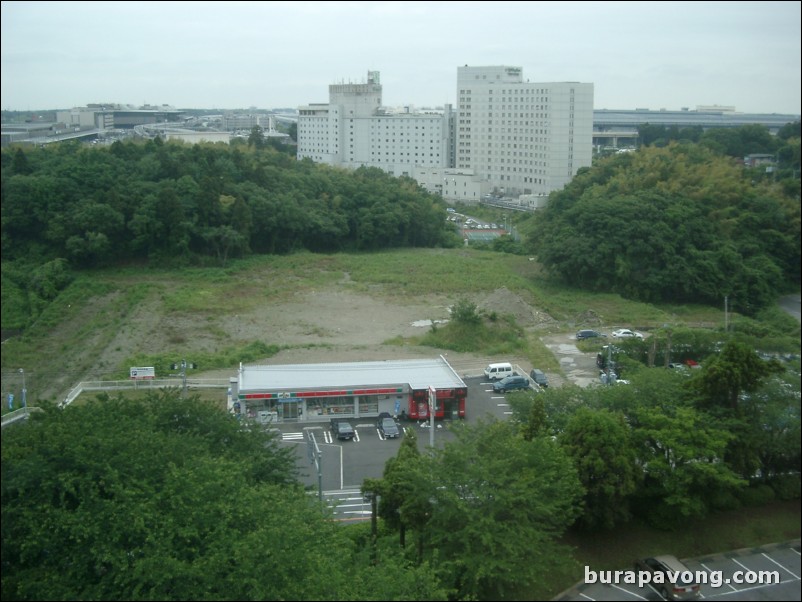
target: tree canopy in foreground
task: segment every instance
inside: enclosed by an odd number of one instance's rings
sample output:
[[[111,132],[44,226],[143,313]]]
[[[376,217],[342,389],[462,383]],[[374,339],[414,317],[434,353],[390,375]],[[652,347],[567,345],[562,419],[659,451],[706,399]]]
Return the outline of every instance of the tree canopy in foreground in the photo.
[[[322,513],[318,501],[295,482],[294,453],[266,432],[241,430],[239,422],[196,398],[185,400],[165,391],[139,401],[107,399],[61,410],[52,407],[2,434],[2,599],[7,600],[79,599],[84,600],[260,600],[443,599],[426,566],[415,567],[388,556],[387,566],[375,565],[348,535],[348,531]]]

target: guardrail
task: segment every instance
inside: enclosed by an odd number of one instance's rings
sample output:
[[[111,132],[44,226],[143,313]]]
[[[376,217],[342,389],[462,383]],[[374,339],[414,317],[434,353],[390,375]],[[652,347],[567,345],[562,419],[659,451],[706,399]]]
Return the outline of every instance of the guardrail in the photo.
[[[33,407],[26,407],[18,409],[3,415],[2,418],[2,427],[6,426],[27,418],[32,411],[41,411],[41,408]]]
[[[173,378],[171,379],[142,379],[111,381],[88,381],[80,383],[70,391],[64,400],[58,406],[63,408],[70,404],[85,391],[132,390],[168,388],[174,387],[182,389],[184,385],[182,379]],[[186,381],[187,388],[227,388],[231,385],[229,379],[188,379]]]

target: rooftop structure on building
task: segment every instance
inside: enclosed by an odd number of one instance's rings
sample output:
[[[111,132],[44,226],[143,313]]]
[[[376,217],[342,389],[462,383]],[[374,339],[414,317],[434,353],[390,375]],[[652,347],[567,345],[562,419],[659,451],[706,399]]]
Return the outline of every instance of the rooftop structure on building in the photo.
[[[358,83],[346,82],[329,85],[329,103],[317,103],[299,107],[298,116],[298,159],[308,158],[316,162],[345,168],[376,167],[396,176],[408,176],[414,178],[432,192],[441,193],[443,184],[443,170],[452,166],[452,142],[451,138],[453,114],[451,106],[447,105],[439,110],[416,111],[413,106],[391,107],[383,105],[382,90],[379,71],[368,71],[366,82]]]

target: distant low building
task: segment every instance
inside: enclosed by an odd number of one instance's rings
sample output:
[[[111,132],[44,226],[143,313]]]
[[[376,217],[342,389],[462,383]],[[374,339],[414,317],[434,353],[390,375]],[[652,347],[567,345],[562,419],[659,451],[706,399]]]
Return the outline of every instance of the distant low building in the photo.
[[[172,131],[166,130],[163,134],[166,140],[180,140],[192,144],[204,142],[213,143],[219,142],[230,143],[231,136],[230,132],[201,131]]]
[[[744,165],[748,167],[771,166],[775,164],[776,160],[775,155],[771,154],[749,154],[744,159]]]
[[[800,115],[784,114],[770,114],[736,113],[733,107],[722,107],[715,105],[707,107],[699,107],[695,110],[683,109],[678,111],[641,109],[629,110],[617,110],[597,109],[593,110],[593,146],[599,148],[637,147],[639,143],[639,127],[647,124],[672,128],[700,127],[704,130],[716,128],[733,128],[748,125],[762,125],[775,135],[784,125],[800,120]]]

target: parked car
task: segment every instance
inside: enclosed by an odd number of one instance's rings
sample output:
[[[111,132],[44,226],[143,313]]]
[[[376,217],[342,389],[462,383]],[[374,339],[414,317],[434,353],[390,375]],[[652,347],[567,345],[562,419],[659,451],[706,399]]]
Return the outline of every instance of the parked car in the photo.
[[[390,414],[386,412],[379,414],[377,421],[377,430],[386,438],[396,438],[400,436],[400,430],[396,422]]]
[[[493,384],[493,391],[504,393],[511,390],[525,389],[529,388],[529,381],[526,377],[520,376],[508,376]]]
[[[333,434],[337,439],[344,440],[350,440],[354,438],[355,434],[353,426],[347,421],[339,419],[331,419],[331,429]]]
[[[615,338],[632,338],[643,339],[644,337],[641,333],[633,331],[629,329],[618,329],[612,332],[612,336]]]
[[[606,338],[607,335],[594,330],[590,330],[584,329],[586,330],[581,330],[576,333],[576,339],[579,340],[594,338]]]
[[[507,362],[502,362],[500,363],[492,363],[487,366],[484,371],[485,377],[491,380],[500,380],[508,376],[515,374],[511,363]]]
[[[652,573],[652,581],[654,581],[654,574],[662,573],[662,584],[653,583],[653,586],[665,600],[691,600],[700,598],[700,586],[698,582],[686,584],[680,577],[686,574],[694,574],[688,567],[674,556],[668,555],[664,555],[642,559],[635,562],[635,571],[646,571]],[[670,576],[674,576],[674,581],[670,581]]]
[[[543,388],[548,388],[548,379],[545,373],[537,368],[533,368],[530,373],[531,379],[538,385]]]

